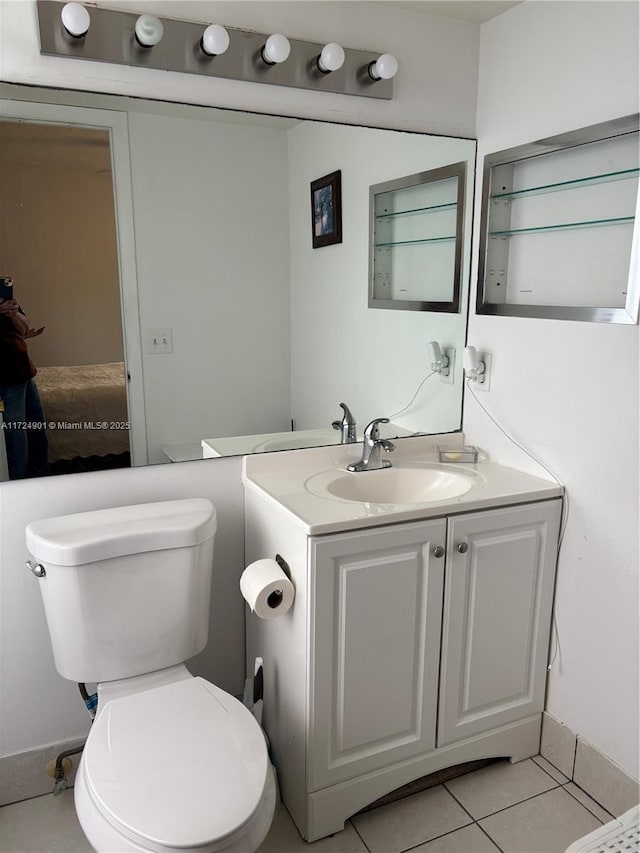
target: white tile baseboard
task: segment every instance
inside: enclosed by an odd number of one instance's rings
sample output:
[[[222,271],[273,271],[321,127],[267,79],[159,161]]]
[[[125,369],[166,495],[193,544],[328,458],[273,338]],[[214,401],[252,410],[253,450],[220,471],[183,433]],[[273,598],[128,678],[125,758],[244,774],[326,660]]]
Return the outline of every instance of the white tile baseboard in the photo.
[[[618,816],[640,801],[640,790],[639,783],[580,736],[575,734],[565,725],[545,711],[543,717],[540,753],[546,760],[611,814]]]
[[[53,744],[24,752],[0,757],[0,806],[31,798],[52,792],[54,780],[47,775],[46,768],[49,761],[55,760],[61,752],[83,745],[83,739]],[[81,755],[70,756],[73,768],[66,777],[70,788],[73,784]]]
[[[626,773],[608,758],[583,739],[578,736],[573,781],[617,818],[640,801],[640,784]]]
[[[540,754],[571,781],[573,775],[577,737],[569,728],[546,711],[543,712]]]

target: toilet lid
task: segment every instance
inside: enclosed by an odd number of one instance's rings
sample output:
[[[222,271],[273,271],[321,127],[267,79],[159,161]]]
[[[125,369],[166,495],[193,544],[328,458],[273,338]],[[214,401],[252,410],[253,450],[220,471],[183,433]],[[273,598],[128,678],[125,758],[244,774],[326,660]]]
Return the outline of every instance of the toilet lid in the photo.
[[[189,679],[110,701],[96,718],[84,751],[85,774],[94,801],[106,818],[129,838],[153,845],[180,848],[193,848],[207,845],[238,832],[252,817],[263,797],[267,778],[268,756],[262,731],[251,713],[233,697],[201,678]]]

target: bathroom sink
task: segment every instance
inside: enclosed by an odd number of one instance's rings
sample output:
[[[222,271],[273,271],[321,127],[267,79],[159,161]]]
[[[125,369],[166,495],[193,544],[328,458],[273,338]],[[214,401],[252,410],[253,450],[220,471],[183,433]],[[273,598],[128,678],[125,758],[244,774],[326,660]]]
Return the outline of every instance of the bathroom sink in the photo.
[[[335,430],[327,434],[317,434],[299,436],[294,432],[285,437],[271,440],[257,446],[255,450],[258,452],[268,452],[306,448],[317,446],[322,446],[339,443],[340,437],[336,435]]]
[[[363,503],[384,504],[412,504],[436,502],[459,497],[471,489],[476,481],[473,473],[460,472],[444,466],[434,466],[420,465],[413,467],[393,467],[381,470],[350,473],[343,471],[324,472],[309,479],[306,484],[307,490],[319,496]]]

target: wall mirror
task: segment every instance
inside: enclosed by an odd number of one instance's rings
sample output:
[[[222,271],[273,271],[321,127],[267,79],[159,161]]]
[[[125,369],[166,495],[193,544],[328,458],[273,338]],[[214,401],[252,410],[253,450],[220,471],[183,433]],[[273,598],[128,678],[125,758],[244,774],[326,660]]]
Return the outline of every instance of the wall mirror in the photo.
[[[486,156],[484,167],[477,313],[619,323],[637,323],[640,291],[638,276],[639,212],[638,177],[640,173],[638,114]]]
[[[53,91],[3,84],[0,129],[0,275],[13,277],[15,296],[35,327],[46,326],[43,334],[29,341],[48,424],[50,472],[59,473],[323,445],[341,441],[331,422],[341,417],[340,402],[348,404],[361,430],[372,417],[391,416],[388,436],[456,431],[461,427],[462,362],[468,297],[475,141],[68,91]],[[376,311],[368,307],[370,186],[454,164],[465,163],[459,312]],[[342,242],[313,249],[310,183],[339,169],[342,177]],[[457,353],[449,382],[432,375],[413,397],[431,369],[428,344],[432,339]]]

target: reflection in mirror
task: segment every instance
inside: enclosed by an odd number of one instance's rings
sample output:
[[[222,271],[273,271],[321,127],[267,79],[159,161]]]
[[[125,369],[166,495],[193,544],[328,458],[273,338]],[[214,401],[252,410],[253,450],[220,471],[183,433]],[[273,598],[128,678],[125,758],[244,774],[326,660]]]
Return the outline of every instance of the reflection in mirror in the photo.
[[[0,300],[0,397],[5,405],[3,414],[7,472],[9,479],[129,466],[130,460],[116,235],[109,135],[106,130],[3,120],[0,124],[0,182],[2,198],[0,217],[0,269],[12,278],[12,300]],[[20,319],[29,317],[38,328],[20,327]]]
[[[356,417],[358,439],[369,419],[391,417],[386,436],[448,432],[461,428],[461,354],[464,341],[468,292],[474,141],[186,106],[4,86],[1,131],[15,135],[18,120],[47,134],[70,133],[76,147],[63,182],[66,194],[52,206],[40,205],[41,220],[18,216],[21,233],[9,241],[3,217],[0,251],[0,274],[13,276],[21,303],[36,326],[46,325],[45,333],[30,345],[49,421],[130,424],[130,430],[60,430],[65,435],[51,436],[51,470],[85,470],[119,464],[135,465],[209,456],[269,451],[340,442],[343,431],[331,429],[344,401]],[[464,161],[466,166],[460,313],[371,310],[368,306],[369,189],[374,184]],[[343,242],[314,249],[309,197],[312,181],[341,170]],[[110,401],[89,401],[87,388],[71,392],[88,406],[72,416],[62,401],[65,368],[88,368],[93,370],[78,379],[96,396],[99,384],[109,388]],[[434,340],[456,352],[450,377],[431,376],[428,342]],[[26,213],[23,167],[13,156],[2,168],[16,173],[17,197],[10,203]],[[54,244],[62,266],[56,270],[38,240],[45,235]],[[42,192],[49,194],[43,161],[30,164]],[[47,145],[51,151],[67,147],[61,141]],[[103,159],[88,165],[90,151]],[[118,247],[115,255],[104,256],[108,246]],[[97,378],[97,365],[111,376]],[[103,212],[92,210],[99,195]],[[128,245],[136,248],[125,266]],[[119,439],[120,445],[107,446],[107,438]]]
[[[458,312],[459,306],[466,164],[462,162],[370,187],[371,253],[371,280],[370,307]]]

